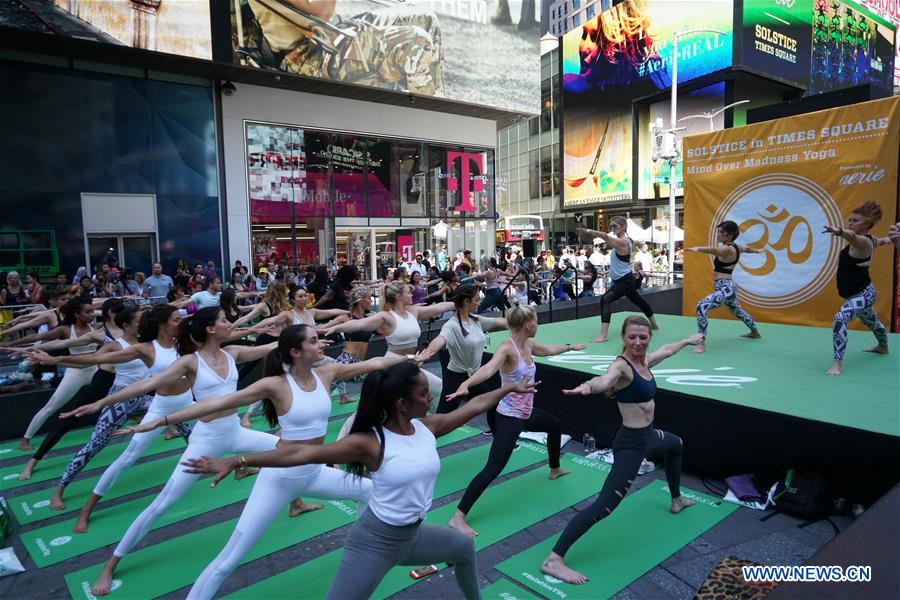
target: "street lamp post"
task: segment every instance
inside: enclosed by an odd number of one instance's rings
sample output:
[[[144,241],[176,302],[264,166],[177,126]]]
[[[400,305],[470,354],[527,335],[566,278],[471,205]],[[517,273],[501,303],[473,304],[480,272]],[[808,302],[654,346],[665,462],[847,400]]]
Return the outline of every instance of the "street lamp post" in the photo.
[[[671,81],[670,127],[674,133],[677,120],[678,46],[678,38],[688,34],[704,32],[726,35],[726,33],[715,29],[693,29],[685,31],[673,33],[671,60],[672,68]],[[675,216],[675,172],[678,159],[677,152],[669,158],[669,233],[668,266],[670,274],[670,283],[674,281],[674,238]],[[677,148],[677,139],[675,143]]]

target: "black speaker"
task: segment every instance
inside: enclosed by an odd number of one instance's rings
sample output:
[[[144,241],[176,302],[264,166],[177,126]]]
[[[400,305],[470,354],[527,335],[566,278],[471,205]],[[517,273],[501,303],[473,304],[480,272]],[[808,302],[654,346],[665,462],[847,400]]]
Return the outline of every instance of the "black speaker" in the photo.
[[[527,239],[522,241],[522,245],[524,257],[529,258],[536,258],[536,241],[532,239]]]

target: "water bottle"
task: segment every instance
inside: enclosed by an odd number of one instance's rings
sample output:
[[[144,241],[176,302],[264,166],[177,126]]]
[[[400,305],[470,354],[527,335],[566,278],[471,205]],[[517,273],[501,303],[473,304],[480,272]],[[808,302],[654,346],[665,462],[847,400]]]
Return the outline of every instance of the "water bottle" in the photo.
[[[585,453],[588,454],[595,452],[596,448],[596,442],[594,437],[590,433],[585,433],[583,439],[583,445]]]

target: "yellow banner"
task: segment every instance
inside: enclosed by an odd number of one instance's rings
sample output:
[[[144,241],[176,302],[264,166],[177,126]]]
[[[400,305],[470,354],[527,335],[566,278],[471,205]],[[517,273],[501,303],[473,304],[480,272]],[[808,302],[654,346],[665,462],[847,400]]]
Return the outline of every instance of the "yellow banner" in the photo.
[[[875,236],[886,236],[888,226],[898,218],[898,150],[900,146],[900,97],[884,99],[685,138],[683,144],[685,192],[685,247],[715,245],[715,226],[726,219],[737,222],[741,229],[739,244],[765,248],[762,254],[743,254],[734,272],[741,302],[758,321],[828,327],[842,302],[835,285],[838,254],[846,243],[832,235],[821,233],[824,226],[846,227],[846,220],[852,209],[870,199],[880,203],[885,217],[869,232]],[[686,251],[683,313],[693,316],[697,301],[712,291],[712,256]],[[879,296],[875,308],[881,320],[890,328],[895,291],[893,287],[893,247],[881,247],[876,251],[869,271]],[[714,317],[731,317],[727,310],[720,310]]]

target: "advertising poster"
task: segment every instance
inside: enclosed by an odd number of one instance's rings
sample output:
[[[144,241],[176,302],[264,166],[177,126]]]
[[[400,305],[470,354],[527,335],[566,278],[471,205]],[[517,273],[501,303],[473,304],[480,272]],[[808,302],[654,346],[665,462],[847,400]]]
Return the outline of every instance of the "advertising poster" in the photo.
[[[631,104],[633,100],[671,87],[672,36],[675,31],[700,28],[715,29],[723,33],[699,32],[686,35],[679,39],[679,82],[683,83],[730,66],[732,58],[732,2],[714,0],[699,2],[646,2],[642,0],[627,0],[614,6],[563,37],[563,122],[562,129],[565,179],[562,196],[563,208],[587,207],[632,199],[633,118]]]
[[[896,27],[890,21],[852,0],[744,0],[742,64],[810,88],[809,93],[819,93],[868,83],[887,90],[893,88]]]
[[[126,46],[208,60],[212,60],[210,9],[210,0],[124,0],[112,1],[90,0],[16,0],[3,2],[3,12],[0,25],[42,33],[66,36],[109,44]]]
[[[865,200],[875,199],[884,210],[884,218],[872,229],[872,235],[883,236],[897,217],[898,155],[900,148],[900,97],[880,100],[684,138],[685,190],[685,247],[714,245],[716,225],[724,220],[734,220],[741,228],[739,243],[765,250],[758,254],[744,254],[734,272],[740,300],[758,321],[830,328],[834,314],[842,303],[834,283],[839,253],[846,244],[833,235],[821,233],[824,226],[845,227],[848,214]],[[892,319],[894,248],[882,247],[875,251],[869,271],[878,294],[875,310],[887,327]],[[712,256],[685,252],[684,315],[693,315],[696,302],[712,290]]]
[[[233,61],[238,64],[390,90],[441,97],[476,104],[529,113],[539,113],[540,96],[539,7],[535,0],[338,0],[334,2],[298,3],[287,0],[232,0],[231,4]]]

